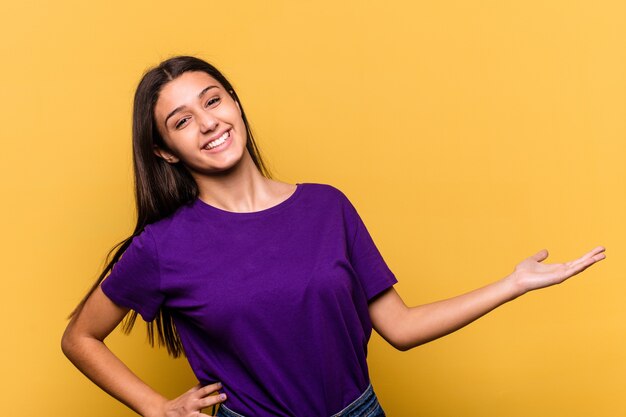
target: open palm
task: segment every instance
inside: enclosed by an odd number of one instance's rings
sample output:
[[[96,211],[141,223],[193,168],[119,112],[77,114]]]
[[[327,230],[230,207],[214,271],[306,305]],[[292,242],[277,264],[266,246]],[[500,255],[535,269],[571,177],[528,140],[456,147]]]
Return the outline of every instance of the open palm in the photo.
[[[598,246],[577,259],[565,263],[547,264],[540,263],[548,257],[548,251],[544,249],[519,263],[514,270],[513,275],[518,286],[525,292],[558,284],[575,275],[583,271],[595,263],[605,258],[604,247]]]

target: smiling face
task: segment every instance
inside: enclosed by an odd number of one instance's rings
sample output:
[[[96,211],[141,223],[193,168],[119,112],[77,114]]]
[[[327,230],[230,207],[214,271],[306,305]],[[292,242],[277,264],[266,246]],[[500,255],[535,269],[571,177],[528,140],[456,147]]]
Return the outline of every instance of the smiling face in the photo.
[[[154,153],[171,163],[183,163],[193,173],[209,174],[219,172],[230,168],[238,163],[246,151],[247,133],[239,105],[222,85],[207,73],[200,71],[188,71],[164,85],[159,94],[154,110],[155,121],[159,132],[165,143],[165,148],[155,145]]]

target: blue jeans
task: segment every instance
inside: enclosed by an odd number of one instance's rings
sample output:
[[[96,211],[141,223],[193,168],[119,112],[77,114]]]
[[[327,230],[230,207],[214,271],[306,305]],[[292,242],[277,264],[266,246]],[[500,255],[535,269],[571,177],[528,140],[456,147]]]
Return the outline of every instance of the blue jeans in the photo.
[[[381,407],[370,383],[366,390],[355,400],[342,410],[329,417],[386,417],[386,415]],[[227,408],[224,404],[220,404],[216,417],[248,417]]]

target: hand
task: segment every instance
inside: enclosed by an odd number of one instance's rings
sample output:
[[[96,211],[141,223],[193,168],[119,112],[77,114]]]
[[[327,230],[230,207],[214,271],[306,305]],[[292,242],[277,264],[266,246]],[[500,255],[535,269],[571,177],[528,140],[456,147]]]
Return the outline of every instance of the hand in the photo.
[[[223,402],[226,398],[226,394],[214,395],[209,395],[223,387],[222,386],[220,382],[204,386],[198,384],[180,396],[172,400],[165,402],[162,415],[166,417],[211,417],[206,414],[201,413],[201,409]]]
[[[569,262],[557,264],[542,264],[541,262],[548,257],[548,251],[544,249],[519,263],[510,277],[522,294],[529,291],[558,284],[575,275],[583,271],[595,263],[605,258],[604,247],[598,246],[577,259]]]

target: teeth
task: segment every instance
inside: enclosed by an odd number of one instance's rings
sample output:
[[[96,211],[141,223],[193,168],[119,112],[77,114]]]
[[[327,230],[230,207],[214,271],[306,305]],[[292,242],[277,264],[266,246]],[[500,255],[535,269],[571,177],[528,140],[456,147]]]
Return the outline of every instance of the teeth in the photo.
[[[208,143],[205,147],[205,149],[211,149],[224,143],[227,138],[228,138],[229,134],[229,132],[227,131],[219,138],[213,141]]]

